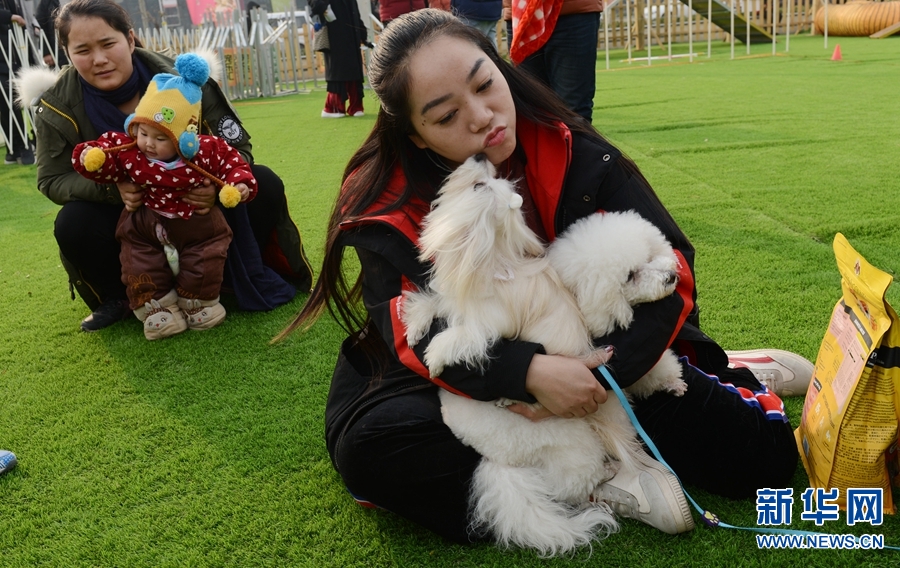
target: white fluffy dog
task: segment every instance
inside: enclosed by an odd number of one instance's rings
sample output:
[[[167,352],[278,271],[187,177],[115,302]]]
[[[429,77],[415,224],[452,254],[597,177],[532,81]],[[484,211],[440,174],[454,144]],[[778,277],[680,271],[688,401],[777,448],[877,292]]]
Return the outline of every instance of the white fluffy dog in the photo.
[[[410,346],[417,344],[437,317],[446,319],[446,327],[431,340],[423,357],[432,377],[438,377],[447,365],[463,363],[475,369],[487,363],[490,348],[502,338],[516,338],[542,344],[548,353],[580,358],[591,367],[606,362],[610,352],[593,347],[590,334],[602,335],[617,325],[627,326],[631,318],[619,300],[624,288],[628,289],[625,304],[656,299],[674,291],[674,253],[667,249],[672,262],[664,262],[643,254],[627,261],[623,285],[616,285],[604,255],[608,247],[589,235],[574,235],[568,240],[588,239],[565,248],[560,237],[549,255],[539,239],[527,226],[521,209],[522,199],[509,181],[495,178],[494,167],[482,156],[469,159],[447,179],[424,222],[420,240],[421,258],[434,261],[428,290],[407,293],[401,309]],[[442,418],[458,438],[484,456],[474,475],[472,496],[475,526],[488,530],[500,544],[532,548],[545,555],[561,554],[617,530],[617,522],[607,505],[588,501],[594,487],[616,475],[617,461],[629,465],[640,450],[635,431],[618,401],[613,396],[595,413],[583,419],[549,418],[536,423],[495,404],[457,396],[441,389]],[[657,382],[643,387],[648,393],[663,388],[684,392],[677,361],[676,369],[639,380]],[[560,275],[573,275],[571,292]],[[642,232],[627,241],[645,241]],[[603,224],[601,216],[591,216],[595,223]],[[654,279],[665,282],[652,290]],[[629,290],[641,281],[640,292]],[[585,310],[603,313],[582,316]],[[579,285],[590,278],[594,285]]]
[[[673,293],[678,282],[677,273],[679,262],[672,248],[659,229],[636,213],[630,211],[596,214],[576,221],[549,248],[547,256],[563,283],[574,295],[592,337],[603,337],[617,328],[627,329],[633,320],[633,306],[661,299]],[[643,398],[659,390],[667,390],[679,396],[686,391],[687,385],[681,378],[681,367],[674,353],[667,350],[657,364],[642,378],[627,389],[629,394]]]

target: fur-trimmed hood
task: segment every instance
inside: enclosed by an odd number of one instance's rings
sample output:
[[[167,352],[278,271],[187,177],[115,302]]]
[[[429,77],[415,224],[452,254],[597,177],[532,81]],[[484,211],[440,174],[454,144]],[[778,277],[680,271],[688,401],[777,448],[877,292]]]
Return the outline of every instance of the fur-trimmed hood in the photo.
[[[32,67],[23,67],[17,72],[16,77],[13,82],[16,96],[16,102],[22,106],[37,106],[42,95],[55,84],[59,76],[59,71],[43,66],[36,66]]]

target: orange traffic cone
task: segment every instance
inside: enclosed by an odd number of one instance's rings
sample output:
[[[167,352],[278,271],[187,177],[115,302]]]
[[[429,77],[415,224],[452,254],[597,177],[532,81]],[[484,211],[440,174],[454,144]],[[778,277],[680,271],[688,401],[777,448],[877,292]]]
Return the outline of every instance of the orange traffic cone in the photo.
[[[831,58],[832,61],[840,61],[842,60],[842,56],[840,46],[839,44],[836,44],[833,54]]]

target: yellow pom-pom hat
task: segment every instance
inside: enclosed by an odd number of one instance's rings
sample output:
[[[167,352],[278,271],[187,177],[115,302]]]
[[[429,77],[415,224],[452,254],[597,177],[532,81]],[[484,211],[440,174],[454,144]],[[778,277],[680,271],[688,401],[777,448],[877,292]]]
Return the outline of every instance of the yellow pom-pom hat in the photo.
[[[161,73],[154,76],[150,82],[134,113],[125,120],[125,131],[133,138],[137,139],[136,130],[137,124],[144,123],[156,128],[167,134],[174,143],[180,155],[187,160],[193,159],[199,148],[198,138],[201,115],[202,86],[209,79],[209,65],[202,57],[194,53],[188,53],[177,56],[174,67],[179,74]]]

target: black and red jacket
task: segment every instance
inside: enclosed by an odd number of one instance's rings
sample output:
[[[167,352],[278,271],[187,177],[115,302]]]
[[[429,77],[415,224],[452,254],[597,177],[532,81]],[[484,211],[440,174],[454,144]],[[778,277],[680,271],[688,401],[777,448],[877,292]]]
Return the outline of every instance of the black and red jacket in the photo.
[[[680,282],[675,293],[663,300],[635,307],[633,324],[626,330],[618,330],[596,342],[615,346],[615,354],[608,365],[621,386],[628,386],[644,375],[659,359],[664,350],[671,346],[694,359],[696,341],[714,346],[712,356],[703,348],[704,357],[714,357],[715,365],[728,363],[723,351],[697,329],[693,270],[694,248],[641,175],[634,175],[618,149],[600,138],[572,132],[564,126],[554,129],[538,126],[519,118],[517,126],[518,151],[525,156],[525,179],[544,230],[550,242],[576,220],[598,211],[635,211],[658,227],[672,244],[681,262]],[[354,337],[343,342],[326,408],[326,439],[331,454],[342,431],[369,408],[385,398],[410,390],[442,387],[483,401],[502,397],[526,401],[536,400],[525,391],[525,375],[534,354],[542,352],[541,345],[518,340],[500,340],[483,372],[460,365],[446,369],[439,379],[430,380],[422,360],[430,338],[440,330],[438,321],[414,349],[408,349],[400,314],[403,290],[426,284],[428,265],[419,261],[417,244],[422,219],[429,205],[414,200],[399,210],[376,216],[364,216],[343,224],[342,244],[356,249],[363,273],[363,300],[373,323],[393,356],[387,371],[379,380],[371,381],[372,371],[364,355],[354,348]],[[383,198],[373,206],[372,211],[391,201],[406,184],[399,167]]]

